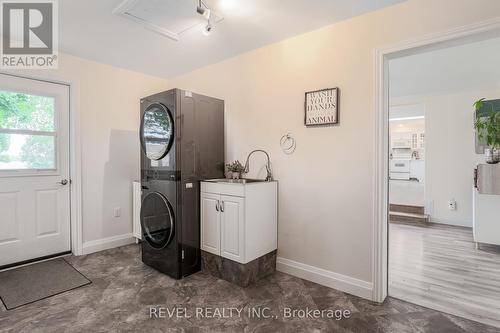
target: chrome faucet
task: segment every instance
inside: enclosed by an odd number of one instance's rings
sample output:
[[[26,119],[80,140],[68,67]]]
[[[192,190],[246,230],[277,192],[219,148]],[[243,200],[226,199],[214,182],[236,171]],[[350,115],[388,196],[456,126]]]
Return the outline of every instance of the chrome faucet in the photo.
[[[267,163],[266,167],[267,175],[265,180],[268,181],[273,181],[273,175],[272,175],[270,159],[269,155],[266,151],[258,149],[251,152],[250,152],[246,160],[244,172],[247,173],[249,172],[249,160],[252,154],[256,152],[260,152],[264,153],[267,157]]]

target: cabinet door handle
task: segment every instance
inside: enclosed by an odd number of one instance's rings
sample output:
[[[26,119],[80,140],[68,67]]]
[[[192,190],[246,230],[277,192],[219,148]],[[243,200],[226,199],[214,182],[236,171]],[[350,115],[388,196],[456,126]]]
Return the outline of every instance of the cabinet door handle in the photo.
[[[223,200],[220,207],[220,211],[223,212],[224,212],[224,202]]]
[[[474,170],[474,187],[479,190],[478,185],[478,170],[476,167]]]
[[[196,146],[194,142],[192,143],[193,147],[193,170],[194,174],[197,174],[196,163],[196,157],[197,159],[196,150]]]
[[[219,211],[219,200],[217,200],[215,207],[216,211]]]

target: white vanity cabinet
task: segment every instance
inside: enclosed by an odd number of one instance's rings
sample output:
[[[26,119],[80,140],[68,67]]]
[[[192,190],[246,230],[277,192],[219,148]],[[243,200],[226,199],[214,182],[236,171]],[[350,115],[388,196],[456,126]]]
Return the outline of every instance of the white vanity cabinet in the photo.
[[[201,186],[201,250],[241,263],[245,264],[270,252],[277,249],[277,182],[230,183],[223,180],[215,180],[211,181],[202,181]]]

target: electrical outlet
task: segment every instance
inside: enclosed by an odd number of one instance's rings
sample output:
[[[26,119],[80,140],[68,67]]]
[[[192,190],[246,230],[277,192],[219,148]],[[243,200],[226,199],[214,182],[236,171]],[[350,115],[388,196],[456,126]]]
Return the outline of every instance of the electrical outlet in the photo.
[[[120,217],[121,215],[121,208],[119,207],[115,207],[114,210],[114,217]]]
[[[455,211],[457,208],[457,204],[455,200],[453,199],[448,201],[448,206],[449,210]]]

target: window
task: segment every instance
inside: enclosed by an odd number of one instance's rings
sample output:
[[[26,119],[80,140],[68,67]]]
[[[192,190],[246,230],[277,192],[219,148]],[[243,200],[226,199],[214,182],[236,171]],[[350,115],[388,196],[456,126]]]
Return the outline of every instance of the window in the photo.
[[[417,149],[418,147],[418,146],[417,142],[418,138],[416,133],[412,133],[412,147],[413,149]]]
[[[420,139],[419,137],[420,143],[420,148],[423,148],[421,149],[425,148],[425,133],[420,133]]]
[[[56,134],[55,111],[55,97],[39,96],[16,92],[0,91],[0,170],[52,170],[56,169]]]

